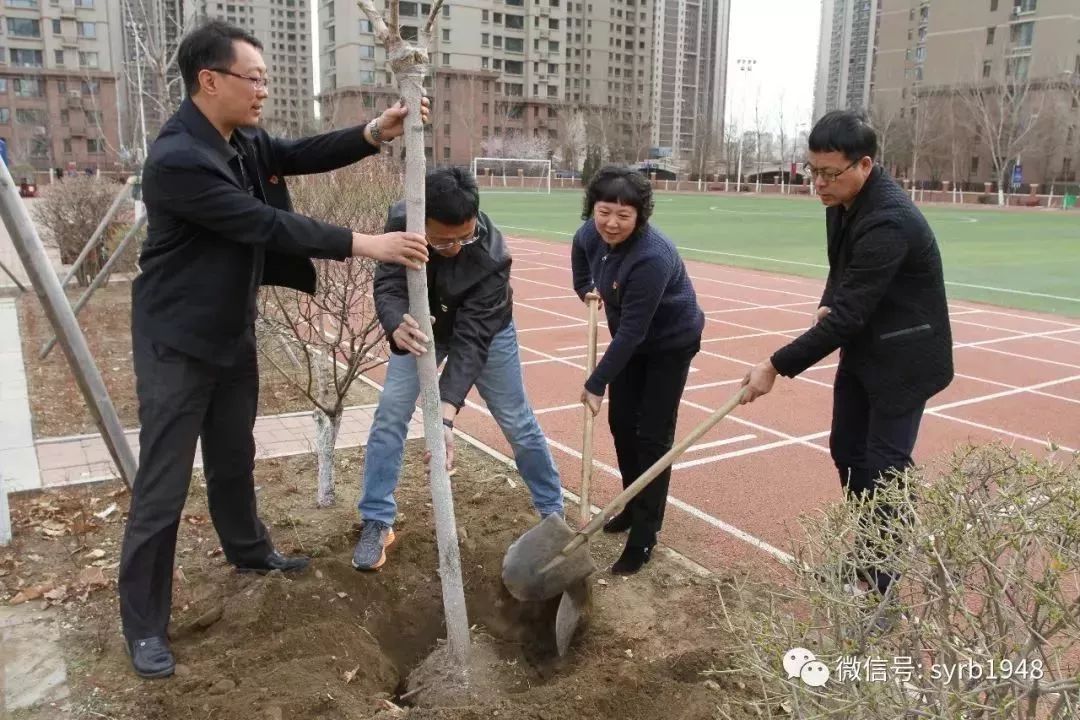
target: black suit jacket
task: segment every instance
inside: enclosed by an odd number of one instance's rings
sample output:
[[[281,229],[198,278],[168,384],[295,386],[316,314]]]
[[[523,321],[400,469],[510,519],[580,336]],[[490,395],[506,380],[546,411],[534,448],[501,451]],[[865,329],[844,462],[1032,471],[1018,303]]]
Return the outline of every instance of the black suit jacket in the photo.
[[[140,257],[141,274],[133,284],[133,329],[154,341],[212,363],[229,364],[251,343],[255,313],[255,295],[259,285],[280,285],[313,294],[317,277],[310,257],[343,260],[351,255],[351,231],[293,213],[285,176],[325,172],[345,166],[379,150],[364,140],[361,126],[292,141],[269,136],[263,129],[238,130],[235,140],[241,151],[249,181],[264,201],[247,193],[233,169],[237,152],[210,123],[189,98],[161,129],[142,171],[143,195],[148,216],[148,233]]]
[[[433,321],[434,340],[438,349],[447,353],[446,365],[440,376],[440,398],[460,409],[486,363],[493,338],[511,323],[513,308],[510,274],[512,259],[501,232],[484,212],[479,211],[477,221],[478,241],[463,247],[456,256],[447,259],[432,250],[426,269],[430,311]],[[400,354],[404,352],[393,343],[392,335],[410,309],[405,266],[381,263],[377,267],[374,283],[374,297],[377,314],[390,342],[391,351]],[[390,207],[385,232],[404,231],[406,227],[406,206],[403,200]]]
[[[826,210],[830,275],[820,304],[832,310],[822,321],[773,355],[772,364],[783,376],[794,377],[839,348],[841,352],[841,366],[855,374],[866,389],[873,407],[888,414],[907,413],[947,386],[953,378],[952,340],[940,253],[932,230],[905,191],[879,167],[875,167],[850,209],[835,206]]]

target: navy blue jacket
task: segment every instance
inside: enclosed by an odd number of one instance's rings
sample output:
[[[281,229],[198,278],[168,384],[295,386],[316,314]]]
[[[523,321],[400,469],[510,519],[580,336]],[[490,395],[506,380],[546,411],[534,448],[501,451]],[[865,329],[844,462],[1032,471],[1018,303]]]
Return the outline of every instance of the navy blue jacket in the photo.
[[[573,238],[572,263],[574,289],[581,298],[594,287],[601,295],[612,340],[585,387],[594,395],[603,395],[606,387],[624,368],[633,355],[659,353],[699,344],[705,321],[704,314],[697,302],[695,291],[676,247],[664,234],[648,224],[612,249],[604,240],[590,218],[579,229]]]

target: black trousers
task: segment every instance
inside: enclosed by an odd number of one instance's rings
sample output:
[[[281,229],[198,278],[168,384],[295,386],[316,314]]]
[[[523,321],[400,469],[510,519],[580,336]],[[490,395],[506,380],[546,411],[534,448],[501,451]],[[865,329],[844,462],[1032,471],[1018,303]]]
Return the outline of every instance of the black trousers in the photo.
[[[853,499],[873,495],[878,487],[888,479],[890,471],[902,472],[913,465],[912,454],[925,406],[925,402],[908,413],[897,415],[886,415],[872,408],[866,389],[854,374],[844,369],[842,364],[837,371],[834,384],[834,401],[830,445],[831,455],[836,465],[845,495]],[[881,565],[865,569],[864,577],[883,594],[898,576]],[[876,511],[883,517],[897,517],[897,508],[883,504]]]
[[[627,487],[673,447],[679,405],[692,360],[699,350],[699,343],[690,347],[662,353],[634,355],[609,386],[609,426],[614,440],[623,487]],[[627,504],[625,511],[630,513],[631,525],[628,544],[638,546],[654,546],[663,521],[671,472],[669,467],[659,475],[635,498]]]
[[[170,617],[174,555],[178,529],[189,486],[197,440],[201,437],[209,510],[226,558],[234,564],[260,564],[273,549],[266,529],[257,516],[253,474],[255,447],[253,431],[259,393],[259,377],[254,340],[234,365],[224,367],[209,364],[132,333],[140,424],[140,456],[124,538],[119,571],[120,610],[124,633],[129,640],[165,635]]]

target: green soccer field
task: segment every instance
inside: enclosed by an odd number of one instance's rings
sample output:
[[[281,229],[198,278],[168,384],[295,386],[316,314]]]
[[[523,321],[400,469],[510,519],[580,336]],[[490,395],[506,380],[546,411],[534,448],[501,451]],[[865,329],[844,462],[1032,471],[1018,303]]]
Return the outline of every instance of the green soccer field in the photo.
[[[922,207],[937,237],[943,256],[949,297],[1011,307],[1080,317],[1080,211],[1001,211],[980,206],[948,207]],[[661,193],[657,195],[653,224],[674,240],[685,258],[819,278],[824,277],[826,267],[824,212],[818,201],[804,198],[733,197],[714,195],[685,195]],[[581,191],[554,191],[550,194],[522,192],[483,192],[482,208],[509,234],[567,242],[581,223]]]

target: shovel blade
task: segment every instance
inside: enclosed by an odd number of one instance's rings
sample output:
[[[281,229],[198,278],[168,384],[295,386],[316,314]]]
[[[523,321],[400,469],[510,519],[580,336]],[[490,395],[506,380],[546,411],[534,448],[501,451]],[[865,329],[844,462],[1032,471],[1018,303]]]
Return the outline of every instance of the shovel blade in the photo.
[[[581,580],[569,588],[562,594],[556,618],[556,643],[559,656],[566,656],[569,646],[588,608],[590,597],[588,580]]]
[[[566,589],[583,580],[598,569],[589,552],[587,542],[563,558],[559,553],[577,534],[557,514],[552,514],[522,535],[508,549],[504,557],[502,575],[503,582],[509,592],[519,601],[541,601],[556,597]],[[560,562],[552,563],[557,558]]]

